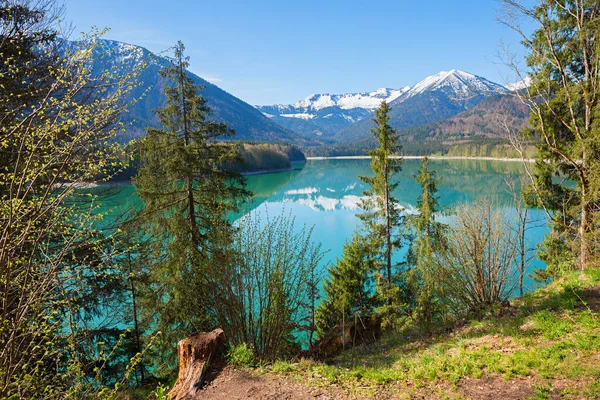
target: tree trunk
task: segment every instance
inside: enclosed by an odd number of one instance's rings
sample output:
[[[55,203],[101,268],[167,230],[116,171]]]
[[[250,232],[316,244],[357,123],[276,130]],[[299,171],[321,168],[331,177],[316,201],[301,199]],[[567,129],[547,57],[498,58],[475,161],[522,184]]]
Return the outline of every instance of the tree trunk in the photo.
[[[133,278],[133,272],[131,258],[131,254],[128,249],[128,260],[130,279],[130,285],[132,297],[133,313],[134,323],[134,327],[136,339],[136,351],[140,354],[142,353],[141,340],[138,321],[137,310],[137,304],[136,299],[135,286]],[[140,386],[144,386],[145,377],[143,360],[141,360],[139,365],[140,367]],[[136,385],[137,383],[137,374],[136,376]]]
[[[524,295],[523,294],[523,286],[524,276],[526,264],[526,247],[525,234],[526,230],[528,209],[524,204],[523,207],[523,214],[521,215],[520,228],[520,233],[519,237],[520,241],[521,261],[520,269],[519,284],[520,296]]]
[[[588,186],[589,186],[588,175],[581,178],[581,218],[579,230],[580,242],[580,253],[579,257],[580,269],[584,271],[589,261],[588,257],[590,252],[589,239],[589,234],[591,230],[591,223],[593,216],[594,209],[593,208],[593,203],[589,201]],[[582,157],[582,169],[589,173],[587,167],[589,164],[587,161],[587,152],[584,147]]]
[[[581,216],[581,223],[579,228],[580,244],[580,258],[579,256],[580,269],[583,271],[587,267],[589,262],[590,248],[590,243],[591,221],[593,210],[593,204],[589,203],[584,203],[582,207]]]
[[[391,252],[391,235],[390,206],[389,182],[388,165],[387,166],[388,160],[386,155],[384,171],[385,187],[385,207],[386,229],[386,255],[387,277],[388,283],[392,283]]]
[[[180,341],[177,346],[179,363],[179,371],[177,381],[175,385],[169,394],[169,400],[175,400],[191,398],[196,398],[198,394],[202,389],[209,370],[220,357],[225,347],[225,337],[222,329],[217,329],[208,333],[198,333]]]
[[[198,239],[197,224],[195,217],[195,205],[193,187],[192,181],[193,177],[188,176],[186,184],[188,208],[190,227],[191,242],[196,250],[198,249],[200,244]],[[183,61],[179,58],[179,84],[181,92],[181,110],[182,116],[184,144],[186,147],[190,145],[189,131],[187,119],[187,111],[185,99],[185,71],[183,68]]]

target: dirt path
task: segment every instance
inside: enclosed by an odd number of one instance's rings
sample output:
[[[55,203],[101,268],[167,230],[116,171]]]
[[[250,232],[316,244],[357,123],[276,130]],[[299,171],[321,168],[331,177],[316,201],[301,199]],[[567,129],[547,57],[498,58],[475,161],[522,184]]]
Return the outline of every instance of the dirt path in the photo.
[[[308,387],[290,382],[285,379],[238,370],[225,369],[204,389],[196,399],[200,400],[209,399],[229,400],[246,399],[285,400],[336,400],[350,398],[342,394],[322,389]]]
[[[291,382],[284,378],[270,375],[231,369],[225,369],[193,400],[259,400],[330,400],[353,399],[359,400],[364,398],[383,399],[395,399],[402,398],[427,399],[450,398],[455,398],[479,400],[495,399],[510,400],[517,400],[535,397],[537,389],[547,384],[544,380],[528,377],[521,377],[507,381],[500,376],[485,376],[478,379],[466,378],[453,390],[446,386],[443,397],[438,393],[433,393],[425,389],[407,392],[395,390],[391,387],[381,387],[377,393],[367,397],[363,397],[349,394],[336,387],[331,387],[326,389],[310,387]],[[553,390],[547,394],[549,398],[563,398],[558,394],[569,385],[577,385],[577,382],[553,380]]]

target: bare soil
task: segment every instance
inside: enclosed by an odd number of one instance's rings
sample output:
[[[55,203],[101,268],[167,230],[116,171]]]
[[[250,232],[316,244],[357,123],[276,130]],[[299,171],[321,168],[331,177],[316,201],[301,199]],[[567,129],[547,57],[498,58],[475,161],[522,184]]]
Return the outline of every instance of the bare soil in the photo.
[[[199,394],[195,399],[220,399],[234,400],[241,399],[290,400],[336,400],[349,398],[341,393],[337,392],[332,388],[327,390],[300,385],[289,381],[283,378],[247,371],[226,368],[205,388]]]
[[[403,393],[402,389],[382,386],[371,396],[366,397],[349,394],[336,387],[325,388],[315,388],[292,382],[282,377],[248,371],[226,368],[205,388],[193,400],[238,400],[243,399],[260,400],[330,400],[353,399],[359,400],[368,398],[379,399],[434,399],[443,398],[437,393],[433,393],[426,389],[418,389]],[[509,380],[497,375],[485,375],[479,379],[465,378],[454,389],[442,384],[445,399],[450,393],[450,398],[456,398],[478,400],[498,399],[505,400],[518,400],[534,398],[540,387],[548,387],[548,381],[535,377],[519,377]],[[569,396],[564,396],[561,392],[569,386],[577,386],[577,382],[565,380],[553,380],[550,392],[545,394],[551,399],[574,398]]]

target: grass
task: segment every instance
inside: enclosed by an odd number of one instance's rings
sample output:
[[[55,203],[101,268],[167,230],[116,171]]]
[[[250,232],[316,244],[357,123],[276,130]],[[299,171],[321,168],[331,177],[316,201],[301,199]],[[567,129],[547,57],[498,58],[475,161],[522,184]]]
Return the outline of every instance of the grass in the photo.
[[[501,377],[507,381],[515,381],[522,377],[529,377],[532,383],[527,389],[533,393],[528,398],[540,399],[554,396],[600,398],[600,271],[592,270],[583,275],[573,273],[546,287],[524,296],[514,302],[511,315],[500,317],[493,316],[481,321],[473,321],[454,332],[427,338],[408,337],[408,332],[386,336],[375,345],[348,350],[329,363],[306,361],[295,363],[278,362],[269,367],[271,372],[320,387],[333,385],[349,392],[366,396],[381,396],[381,391],[390,392],[397,396],[410,395],[423,391],[437,393],[442,397],[462,397],[461,385],[468,379]]]

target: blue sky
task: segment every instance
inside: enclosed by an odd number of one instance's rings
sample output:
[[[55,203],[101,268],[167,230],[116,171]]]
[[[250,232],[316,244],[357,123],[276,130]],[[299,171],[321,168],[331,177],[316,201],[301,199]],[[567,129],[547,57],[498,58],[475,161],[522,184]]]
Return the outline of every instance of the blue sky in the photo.
[[[314,93],[340,93],[370,91],[382,87],[397,88],[415,83],[442,70],[461,69],[503,84],[513,77],[497,57],[503,41],[515,52],[520,48],[517,36],[496,22],[499,6],[496,0],[414,0],[378,1],[330,0],[278,1],[226,0],[217,1],[179,0],[66,0],[66,19],[75,25],[75,33],[89,30],[91,26],[111,28],[106,38],[140,45],[158,53],[182,39],[191,59],[191,70],[245,101],[254,104],[292,103]]]

